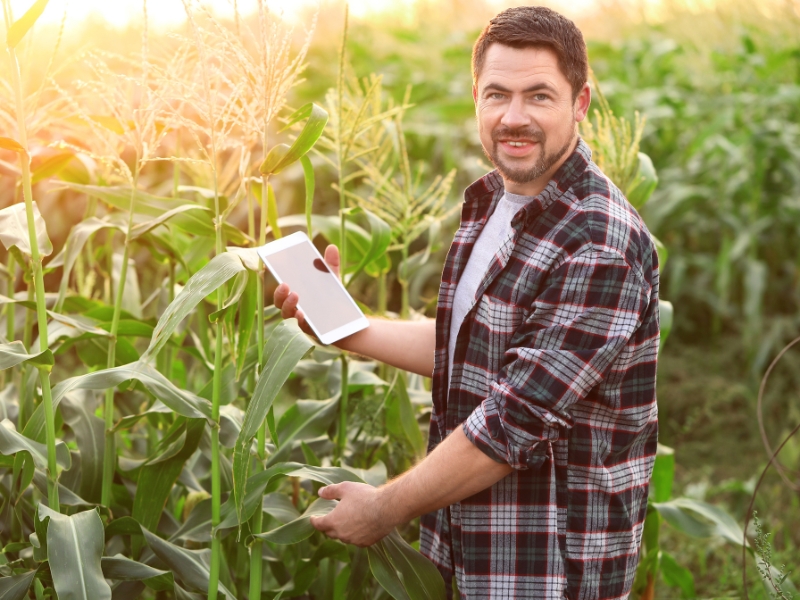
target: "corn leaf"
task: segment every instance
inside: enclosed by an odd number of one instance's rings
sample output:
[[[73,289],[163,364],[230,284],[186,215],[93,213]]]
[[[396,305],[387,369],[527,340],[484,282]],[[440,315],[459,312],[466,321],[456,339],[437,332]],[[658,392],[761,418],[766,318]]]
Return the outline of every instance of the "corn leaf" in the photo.
[[[142,526],[134,519],[130,517],[124,517],[111,522],[105,531],[107,535],[116,533],[131,534],[142,534],[151,550],[174,574],[185,586],[203,593],[208,593],[209,575],[210,550],[187,550],[162,539]],[[221,582],[218,587],[229,599],[236,600],[235,596]]]
[[[0,424],[0,455],[11,456],[19,452],[25,452],[29,453],[35,465],[41,469],[47,469],[48,465],[47,454],[47,448],[44,444],[33,440],[17,432],[12,422],[5,418]],[[68,470],[71,465],[71,459],[69,451],[63,441],[58,441],[56,445],[56,455],[57,463],[63,468]]]
[[[300,517],[288,523],[267,532],[253,535],[252,537],[278,544],[294,544],[309,538],[316,531],[310,522],[310,517],[315,517],[324,516],[334,509],[338,502],[336,501],[319,498],[314,501]]]
[[[102,557],[101,564],[103,574],[106,579],[124,581],[142,581],[154,590],[161,591],[171,590],[173,585],[172,580],[172,574],[168,571],[160,570],[148,565],[130,559],[118,553],[113,557]]]
[[[70,516],[63,515],[51,510],[43,505],[39,505],[39,521],[45,516],[51,518],[47,530],[47,553],[54,586],[60,600],[111,600],[111,589],[103,575],[101,563],[104,547],[104,527],[97,510],[90,510]]]
[[[409,444],[417,457],[424,455],[426,448],[425,441],[414,413],[414,409],[407,392],[405,376],[399,373],[397,381],[386,402],[386,415],[385,419],[387,430],[399,439],[405,439]]]
[[[25,204],[17,203],[0,210],[0,241],[7,250],[16,247],[23,255],[28,257],[32,255]],[[52,253],[53,247],[47,233],[46,223],[39,210],[38,206],[34,201],[33,206],[34,224],[40,256],[47,256]]]
[[[289,117],[289,123],[293,124],[307,118],[306,123],[291,146],[281,144],[272,148],[260,167],[260,172],[265,175],[276,174],[302,157],[312,148],[321,135],[328,120],[328,113],[321,107],[310,102],[299,109]]]
[[[122,231],[122,227],[108,220],[91,217],[74,226],[71,230],[64,247],[48,264],[48,268],[63,266],[63,269],[56,306],[56,310],[60,311],[63,306],[71,274],[77,260],[86,243],[93,234],[103,229],[112,228]]]
[[[28,591],[38,570],[34,570],[27,573],[6,577],[0,578],[0,600],[23,600],[28,597]]]
[[[346,268],[345,271],[353,272],[348,281],[352,281],[360,272],[373,263],[380,259],[384,259],[391,240],[391,229],[389,225],[379,217],[373,213],[360,207],[345,209],[348,216],[363,214],[367,217],[370,229],[369,236],[369,247],[361,254],[360,259],[355,266]]]
[[[24,147],[20,143],[13,139],[6,137],[0,137],[0,148],[14,152],[19,154],[26,155],[27,153]]]
[[[247,480],[250,462],[250,447],[276,396],[298,362],[314,345],[299,328],[295,320],[288,320],[282,322],[272,329],[264,347],[264,366],[247,409],[242,426],[234,448],[234,465],[233,469],[234,491],[237,513],[241,523],[245,496],[245,487]]]
[[[336,416],[339,404],[339,396],[328,400],[297,400],[294,405],[285,412],[278,424],[278,434],[281,447],[297,440],[312,439],[324,434],[329,428]]]
[[[313,203],[315,188],[315,177],[312,164],[308,156],[302,156],[300,159],[304,174],[305,202],[305,210],[307,231],[307,235],[311,238],[313,234],[312,229],[312,217]]]
[[[9,48],[15,48],[37,21],[45,9],[49,0],[36,0],[32,6],[28,10],[25,14],[11,25],[8,30],[6,43]]]
[[[94,415],[98,402],[96,395],[90,392],[83,391],[69,394],[65,396],[61,404],[61,412],[65,422],[75,436],[80,453],[81,471],[80,496],[92,502],[99,503],[102,481],[102,467],[105,442],[105,428],[103,420]]]
[[[442,600],[446,598],[444,581],[439,571],[430,561],[409,545],[395,530],[383,539],[380,543],[394,568],[400,573],[406,591],[412,600]]]
[[[162,315],[157,324],[149,346],[142,356],[142,360],[146,360],[152,356],[156,356],[167,342],[172,334],[185,317],[206,297],[237,274],[245,270],[242,260],[235,254],[226,252],[216,256],[205,266],[194,274]]]
[[[84,389],[91,390],[103,390],[117,386],[127,380],[137,380],[152,394],[179,415],[189,418],[211,418],[211,403],[186,390],[180,389],[168,380],[148,363],[138,361],[126,365],[93,372],[64,380],[53,388],[53,408],[56,409],[65,395],[74,390]],[[24,435],[33,440],[44,440],[45,421],[43,405],[39,404],[24,429]]]
[[[169,495],[186,462],[194,453],[200,443],[205,427],[205,419],[191,419],[180,426],[182,435],[178,436],[179,446],[168,449],[171,451],[154,460],[150,460],[140,470],[137,484],[137,488],[133,503],[132,516],[144,527],[152,531],[156,528]]]
[[[49,367],[53,366],[54,362],[53,354],[49,349],[42,352],[34,353],[28,353],[25,348],[24,344],[20,341],[12,341],[14,342],[0,344],[0,370],[4,370],[24,363],[30,363],[39,366],[45,366]]]

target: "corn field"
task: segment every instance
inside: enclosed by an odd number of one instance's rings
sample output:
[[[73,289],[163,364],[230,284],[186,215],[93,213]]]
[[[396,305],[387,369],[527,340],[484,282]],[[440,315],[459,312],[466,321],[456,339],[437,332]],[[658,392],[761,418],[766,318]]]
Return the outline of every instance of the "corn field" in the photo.
[[[483,2],[455,2],[421,26],[351,19],[346,6],[325,6],[294,26],[258,1],[254,13],[223,20],[200,3],[182,0],[186,24],[167,33],[148,26],[155,4],[144,1],[141,25],[120,33],[120,43],[74,44],[64,21],[49,29],[37,24],[49,2],[34,0],[23,14],[13,14],[10,0],[4,0],[0,73],[0,598],[175,598],[444,599],[444,583],[436,568],[417,551],[418,525],[411,523],[370,548],[352,547],[317,533],[308,520],[336,506],[316,496],[320,486],[351,480],[379,486],[424,456],[431,399],[428,380],[316,343],[271,305],[274,285],[254,249],[296,229],[341,249],[343,282],[368,314],[411,320],[432,313],[444,255],[457,225],[460,189],[486,171],[475,132],[468,66],[474,25],[454,18],[462,10],[487,11]],[[758,409],[767,451],[739,487],[708,495],[688,494],[680,450],[681,407],[662,407],[662,434],[634,594],[639,598],[746,593],[767,599],[796,591],[780,562],[800,559],[796,499],[786,500],[784,520],[770,519],[779,508],[761,500],[757,535],[748,529],[757,476],[799,417],[796,374],[775,370],[784,396],[758,394],[758,384],[772,358],[800,331],[797,244],[800,221],[800,35],[800,19],[742,27],[735,42],[709,52],[684,29],[679,9],[666,22],[612,41],[588,32],[595,114],[581,130],[601,168],[620,186],[657,236],[663,272],[662,357],[671,365],[669,351],[709,339],[739,344],[749,425]],[[800,445],[789,437],[769,489],[795,489]],[[768,535],[783,526],[774,550]],[[741,581],[742,559],[752,574]]]

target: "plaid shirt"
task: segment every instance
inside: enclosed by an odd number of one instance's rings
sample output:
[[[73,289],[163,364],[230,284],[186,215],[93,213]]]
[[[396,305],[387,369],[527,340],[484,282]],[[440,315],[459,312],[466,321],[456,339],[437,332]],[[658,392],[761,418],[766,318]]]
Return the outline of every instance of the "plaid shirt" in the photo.
[[[592,161],[588,146],[582,140],[543,191],[512,219],[513,234],[502,241],[458,333],[451,382],[448,390],[448,340],[455,289],[477,237],[505,190],[498,172],[490,173],[466,189],[461,224],[445,262],[438,302],[433,402],[429,450],[459,426],[473,443],[495,461],[508,463],[515,471],[491,487],[450,507],[422,517],[420,550],[436,564],[449,584],[454,574],[462,599],[606,599],[627,597],[632,586],[657,443],[656,362],[659,341],[657,256],[651,236],[637,213]]]

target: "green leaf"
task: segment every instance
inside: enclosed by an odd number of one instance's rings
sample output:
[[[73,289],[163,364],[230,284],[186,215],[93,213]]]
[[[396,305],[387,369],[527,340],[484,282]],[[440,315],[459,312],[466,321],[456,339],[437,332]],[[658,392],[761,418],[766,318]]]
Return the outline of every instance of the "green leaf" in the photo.
[[[37,571],[35,570],[23,574],[0,578],[0,600],[23,600],[28,597],[28,591]]]
[[[233,474],[236,508],[241,523],[247,477],[250,463],[250,447],[275,398],[297,363],[314,345],[299,328],[295,320],[288,320],[280,323],[271,330],[264,349],[264,366],[247,409],[241,429],[234,448]]]
[[[278,173],[291,164],[295,162],[308,152],[318,140],[322,133],[328,120],[328,113],[318,105],[309,102],[289,117],[289,125],[296,123],[307,118],[306,123],[291,147],[281,144],[271,149],[260,167],[260,172],[265,175],[272,175]]]
[[[167,500],[186,462],[194,453],[198,447],[205,428],[205,419],[189,419],[180,429],[182,435],[175,436],[180,444],[166,455],[154,460],[150,460],[140,469],[135,497],[133,502],[132,515],[142,526],[154,532],[159,521]]]
[[[282,237],[282,233],[278,224],[278,216],[277,203],[273,188],[271,184],[268,184],[267,189],[267,221],[275,239],[278,239]]]
[[[237,274],[246,270],[241,260],[236,254],[227,252],[216,256],[190,278],[179,294],[167,308],[157,323],[149,346],[142,356],[142,360],[146,360],[151,356],[156,356],[182,321],[202,300],[228,281]]]
[[[180,221],[184,229],[195,235],[201,235],[210,236],[214,235],[213,223],[210,218],[213,213],[209,208],[195,204],[183,204],[167,211],[160,215],[156,218],[143,223],[138,224],[131,229],[131,240],[135,240],[148,233],[157,227],[173,220]],[[209,218],[205,219],[200,216],[194,216],[188,219],[186,213],[190,211],[200,211],[206,213]]]
[[[63,169],[72,161],[74,154],[69,152],[60,152],[45,159],[35,166],[31,165],[32,176],[31,183],[35,184],[43,180],[58,174]]]
[[[684,567],[680,566],[672,555],[662,551],[661,556],[660,565],[662,578],[667,585],[680,588],[681,592],[681,597],[689,599],[698,597],[695,591],[693,575],[690,570]]]
[[[48,469],[47,446],[17,432],[12,422],[5,418],[0,424],[0,454],[10,456],[20,452],[28,452],[39,469]],[[56,443],[56,459],[58,464],[66,470],[71,466],[71,458],[68,449],[62,440]]]
[[[243,293],[239,307],[238,331],[236,347],[236,379],[238,380],[241,376],[247,355],[247,350],[250,346],[250,341],[257,319],[260,321],[257,314],[257,304],[258,274],[254,271],[248,270],[246,288]]]
[[[638,210],[648,201],[658,184],[658,178],[651,159],[646,153],[638,152],[638,171],[631,189],[627,191],[627,198],[631,205]]]
[[[100,230],[110,228],[122,231],[122,227],[108,220],[91,217],[74,226],[70,231],[64,247],[48,264],[48,268],[63,266],[63,270],[56,307],[57,312],[61,310],[65,299],[70,277],[74,266],[85,244],[93,234]]]
[[[388,248],[391,241],[391,229],[389,225],[379,217],[371,212],[359,207],[354,208],[350,208],[345,211],[348,216],[362,214],[366,215],[370,227],[369,242],[369,246],[361,256],[359,262],[353,267],[347,267],[346,272],[353,272],[348,281],[352,281],[364,268],[385,257]]]
[[[122,517],[109,524],[106,531],[106,535],[121,534],[142,534],[151,550],[174,574],[180,581],[190,588],[204,593],[208,593],[210,554],[210,549],[198,550],[187,550],[162,539],[141,526],[136,520],[130,517]],[[219,588],[229,599],[236,600],[235,596],[220,582]]]
[[[24,255],[30,258],[32,253],[27,220],[26,207],[24,203],[17,203],[0,210],[0,242],[8,251],[14,246]],[[34,227],[40,256],[47,256],[52,253],[53,247],[48,235],[45,221],[40,212],[37,203],[33,202]]]
[[[675,464],[674,450],[661,444],[658,444],[656,457],[650,484],[650,494],[649,498],[651,502],[667,502],[671,497],[674,478]]]
[[[49,0],[36,0],[32,6],[27,10],[25,14],[11,25],[8,30],[6,43],[9,48],[15,48],[37,21],[45,9]]]
[[[671,331],[673,320],[674,312],[672,303],[663,299],[659,299],[659,312],[660,332],[659,353],[662,349]]]
[[[744,539],[743,531],[733,517],[721,508],[704,502],[687,498],[678,498],[667,502],[656,503],[652,505],[670,525],[682,532],[695,537],[708,537],[716,535],[736,545],[741,545]]]
[[[180,389],[168,380],[148,363],[139,361],[114,368],[94,372],[64,380],[53,388],[53,408],[56,409],[65,395],[71,391],[80,389],[103,390],[115,387],[125,381],[132,380],[138,381],[152,394],[179,415],[194,419],[211,418],[211,403],[186,390]],[[32,440],[44,440],[44,411],[41,404],[34,412],[24,430],[24,434]]]
[[[278,423],[278,433],[281,447],[296,440],[312,439],[325,434],[336,416],[339,403],[339,396],[328,400],[297,400],[294,405],[285,412]]]
[[[213,238],[215,234],[212,212],[200,210],[196,211],[181,210],[173,211],[187,205],[187,200],[155,196],[137,189],[134,195],[134,214],[159,218],[169,212],[168,222],[188,233],[199,236]],[[67,188],[99,199],[108,204],[124,212],[128,212],[131,200],[131,188],[122,186],[106,186],[84,185],[73,183],[64,183]],[[236,243],[245,243],[250,240],[242,231],[228,223],[223,223],[223,231],[230,240]]]
[[[62,515],[40,505],[38,519],[43,514],[51,518],[47,531],[47,554],[55,589],[60,600],[111,600],[111,588],[104,579],[101,564],[104,546],[104,527],[97,510],[90,510],[70,516]]]
[[[387,430],[397,438],[406,440],[413,450],[416,457],[424,456],[426,448],[425,441],[415,416],[414,409],[407,392],[405,374],[398,373],[397,383],[388,395],[385,414]]]
[[[373,575],[380,585],[396,600],[412,600],[408,594],[403,583],[391,562],[384,545],[380,542],[367,548],[370,569]]]
[[[444,581],[436,566],[416,550],[406,543],[395,530],[380,542],[393,566],[400,573],[405,589],[412,600],[442,600],[446,598]]]
[[[92,502],[99,503],[102,484],[102,471],[105,442],[105,426],[103,420],[94,415],[97,404],[96,395],[87,392],[81,393],[75,393],[66,395],[61,404],[61,410],[65,423],[73,430],[81,457],[80,466],[81,482],[79,492],[82,497]]]
[[[334,509],[338,502],[336,501],[319,498],[313,502],[301,516],[294,520],[270,531],[254,535],[251,537],[279,544],[294,544],[309,538],[316,531],[310,522],[310,518],[324,516]]]
[[[659,271],[663,273],[669,257],[669,253],[667,247],[662,243],[660,239],[655,236],[651,234],[654,242],[658,258],[659,265]]]
[[[288,523],[300,517],[302,517],[292,502],[291,498],[283,493],[276,492],[264,495],[262,502],[262,510],[282,523]]]
[[[305,208],[307,235],[311,238],[313,234],[312,225],[312,217],[313,203],[315,188],[315,177],[313,167],[310,159],[306,156],[302,156],[300,159],[304,174],[305,202]]]
[[[4,370],[24,363],[30,363],[36,366],[43,366],[52,367],[54,364],[54,358],[52,353],[49,349],[42,352],[34,353],[28,353],[25,348],[24,344],[20,341],[14,341],[9,343],[0,344],[0,370]]]
[[[22,155],[27,157],[27,152],[21,144],[15,140],[7,137],[0,136],[0,148],[14,152]]]
[[[172,574],[167,571],[160,570],[145,564],[130,559],[118,553],[113,557],[102,557],[101,564],[103,574],[106,579],[125,581],[142,581],[149,587],[158,591],[172,590]]]

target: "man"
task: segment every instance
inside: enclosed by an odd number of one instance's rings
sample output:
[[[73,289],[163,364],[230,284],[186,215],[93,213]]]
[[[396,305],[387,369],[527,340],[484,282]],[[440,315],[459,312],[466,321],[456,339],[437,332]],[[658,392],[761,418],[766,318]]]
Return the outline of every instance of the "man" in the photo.
[[[655,379],[659,334],[657,258],[652,240],[639,216],[591,160],[591,152],[577,134],[577,123],[585,118],[590,102],[586,50],[582,35],[571,21],[543,7],[516,7],[500,13],[482,32],[473,50],[473,94],[483,150],[498,169],[466,189],[461,224],[444,265],[436,321],[401,322],[373,319],[370,327],[340,342],[342,348],[433,378],[433,408],[428,456],[409,472],[380,488],[348,483],[321,488],[319,496],[341,500],[331,514],[312,520],[315,527],[332,537],[363,546],[375,543],[399,524],[421,515],[421,551],[439,567],[449,587],[454,576],[462,598],[624,598],[629,594],[635,572],[657,435]],[[284,317],[304,318],[296,308],[298,299],[284,284],[274,293]],[[325,261],[338,268],[338,252],[329,246]]]

